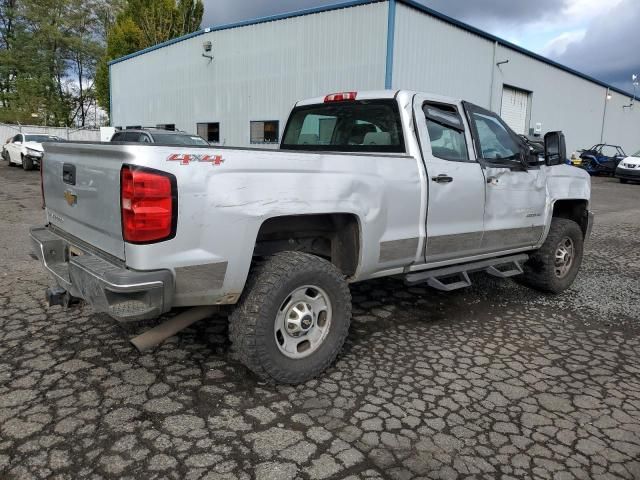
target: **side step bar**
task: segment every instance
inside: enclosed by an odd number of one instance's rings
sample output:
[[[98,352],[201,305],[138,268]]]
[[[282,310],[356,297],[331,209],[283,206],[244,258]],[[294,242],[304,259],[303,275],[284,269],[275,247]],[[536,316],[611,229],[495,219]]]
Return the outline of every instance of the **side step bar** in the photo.
[[[430,287],[444,291],[450,291],[470,286],[471,282],[468,274],[473,272],[484,271],[489,274],[501,278],[508,278],[523,273],[522,264],[530,257],[526,254],[520,254],[511,256],[495,258],[453,266],[419,272],[408,274],[404,277],[405,284],[412,286],[426,282]]]

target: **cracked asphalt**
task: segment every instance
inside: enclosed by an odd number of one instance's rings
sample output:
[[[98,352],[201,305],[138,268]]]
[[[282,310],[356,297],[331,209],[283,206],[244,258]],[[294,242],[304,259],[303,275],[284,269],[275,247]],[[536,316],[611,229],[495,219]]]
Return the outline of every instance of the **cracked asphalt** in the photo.
[[[384,279],[352,286],[354,317],[348,341],[336,364],[319,378],[296,387],[263,385],[230,356],[225,317],[220,315],[194,325],[151,352],[139,354],[127,341],[149,325],[121,325],[84,307],[68,310],[44,305],[43,292],[48,282],[38,262],[29,256],[28,226],[42,223],[38,172],[25,172],[0,161],[0,479],[43,478],[296,479],[527,478],[569,479],[640,478],[640,185],[622,185],[610,178],[594,178],[593,206],[597,219],[580,274],[573,288],[561,296],[544,296],[507,281],[475,275],[473,288],[445,294],[426,288],[408,288],[395,279]]]

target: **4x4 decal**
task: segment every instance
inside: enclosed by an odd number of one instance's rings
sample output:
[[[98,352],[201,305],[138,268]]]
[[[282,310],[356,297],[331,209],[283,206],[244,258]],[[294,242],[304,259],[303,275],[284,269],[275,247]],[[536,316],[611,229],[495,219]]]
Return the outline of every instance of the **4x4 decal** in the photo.
[[[192,162],[205,162],[210,163],[214,166],[218,166],[224,162],[224,158],[220,155],[196,154],[172,154],[167,157],[167,161],[179,161],[181,165],[188,165]]]

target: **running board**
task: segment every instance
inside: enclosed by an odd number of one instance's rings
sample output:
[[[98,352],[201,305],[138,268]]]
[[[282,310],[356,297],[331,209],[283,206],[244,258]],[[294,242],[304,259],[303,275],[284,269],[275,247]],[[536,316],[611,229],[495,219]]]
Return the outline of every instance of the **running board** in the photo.
[[[530,257],[526,254],[519,254],[510,256],[490,259],[442,268],[407,274],[404,278],[405,284],[412,286],[426,282],[430,287],[444,291],[450,291],[470,286],[471,282],[468,274],[473,272],[484,271],[489,274],[501,278],[507,278],[523,273],[522,264]]]

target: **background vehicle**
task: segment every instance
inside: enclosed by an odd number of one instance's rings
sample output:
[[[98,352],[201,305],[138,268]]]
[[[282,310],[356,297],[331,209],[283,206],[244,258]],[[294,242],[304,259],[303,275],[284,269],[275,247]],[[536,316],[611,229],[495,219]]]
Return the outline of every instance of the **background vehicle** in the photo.
[[[585,170],[590,174],[604,174],[613,175],[619,162],[627,156],[620,146],[605,144],[597,144],[581,153],[580,157],[582,161],[579,166]]]
[[[484,271],[497,277],[512,277],[537,290],[558,293],[570,287],[579,270],[584,242],[591,230],[590,179],[584,171],[565,165],[564,135],[554,131],[545,136],[545,163],[494,113],[464,101],[409,91],[343,92],[296,103],[287,123],[279,150],[102,143],[47,144],[42,179],[48,226],[31,229],[34,248],[56,285],[46,293],[50,304],[66,303],[77,296],[122,322],[156,317],[174,307],[233,305],[229,333],[238,357],[256,374],[269,381],[299,383],[322,372],[335,359],[347,336],[351,315],[349,283],[385,276],[399,276],[409,284],[424,283],[446,292],[470,285],[469,272]],[[177,315],[168,328],[144,333],[142,344],[157,343],[208,311],[196,309],[187,317]]]
[[[30,170],[39,166],[43,153],[43,148],[42,144],[48,142],[62,142],[63,140],[58,137],[40,134],[19,133],[13,137],[9,143],[5,144],[3,151],[6,151],[6,157],[10,166],[17,165],[22,165],[24,170]]]
[[[10,138],[7,138],[2,147],[1,156],[2,160],[8,161],[8,152],[6,148],[7,145],[12,141],[13,137],[8,137]]]
[[[200,136],[189,134],[185,132],[151,128],[143,129],[129,129],[116,132],[111,139],[112,142],[156,143],[166,145],[201,146],[209,146],[209,143]]]
[[[620,179],[620,183],[626,183],[629,181],[635,181],[640,182],[640,151],[639,151],[627,157],[619,163],[616,169],[615,176]]]

